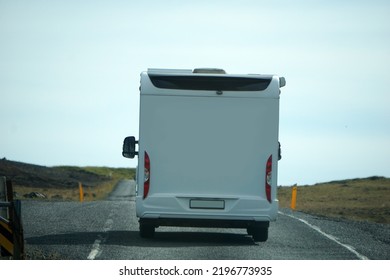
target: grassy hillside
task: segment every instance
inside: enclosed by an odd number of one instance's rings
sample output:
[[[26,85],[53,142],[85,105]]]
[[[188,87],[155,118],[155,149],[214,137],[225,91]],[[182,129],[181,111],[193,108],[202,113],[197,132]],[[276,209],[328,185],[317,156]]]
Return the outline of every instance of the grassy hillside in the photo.
[[[60,167],[52,167],[56,174],[66,174],[68,173],[73,174],[84,173],[94,175],[98,175],[100,179],[92,182],[88,181],[79,180],[69,183],[72,187],[60,187],[53,185],[51,188],[50,186],[42,187],[14,184],[14,189],[17,194],[19,199],[25,199],[25,197],[32,192],[37,192],[45,195],[46,199],[63,200],[80,200],[79,182],[81,183],[84,196],[84,201],[100,200],[105,198],[113,189],[118,181],[125,179],[134,179],[135,171],[134,169],[126,168],[93,167],[92,167],[58,166]],[[61,176],[59,176],[60,181]]]
[[[390,223],[390,179],[376,176],[367,178],[335,181],[308,186],[298,186],[297,191],[297,195],[296,210],[304,212],[318,215],[364,221],[368,221],[380,223]],[[278,189],[278,196],[280,203],[280,207],[290,208],[291,198],[291,188],[284,188],[282,187]]]
[[[55,169],[62,170],[72,170],[91,173],[107,178],[109,180],[103,180],[95,185],[97,186],[90,186],[82,182],[84,196],[84,200],[89,201],[104,199],[112,191],[115,186],[120,180],[127,179],[135,179],[135,169],[131,168],[122,168],[100,167],[86,167],[64,166],[59,167],[54,167]],[[80,200],[80,194],[78,184],[77,187],[70,192],[68,192],[65,190],[55,190],[53,191],[45,190],[49,197],[54,198],[58,197],[58,193],[62,191],[64,193],[61,197],[66,197],[66,199],[73,200]]]
[[[118,181],[124,179],[134,179],[135,170],[130,168],[91,167],[61,166],[53,167],[49,167],[19,162],[11,161],[4,159],[0,161],[0,176],[5,176],[12,181],[17,199],[24,199],[34,192],[44,195],[45,199],[68,200],[79,200],[79,182],[82,184],[85,195],[85,200],[98,200],[106,197],[111,191]]]
[[[134,179],[135,175],[135,169],[133,168],[121,168],[103,167],[99,167],[93,166],[87,167],[65,166],[59,166],[57,167],[53,167],[54,169],[61,170],[77,170],[92,173],[109,178],[113,180],[128,179]]]

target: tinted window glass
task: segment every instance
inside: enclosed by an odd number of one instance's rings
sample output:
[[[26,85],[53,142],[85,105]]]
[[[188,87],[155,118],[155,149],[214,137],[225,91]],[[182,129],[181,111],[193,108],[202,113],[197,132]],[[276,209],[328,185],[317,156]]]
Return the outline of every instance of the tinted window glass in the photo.
[[[158,88],[171,89],[196,90],[209,90],[232,91],[261,91],[267,88],[271,81],[271,78],[243,77],[230,77],[202,76],[173,76],[149,74],[150,79],[154,86]]]

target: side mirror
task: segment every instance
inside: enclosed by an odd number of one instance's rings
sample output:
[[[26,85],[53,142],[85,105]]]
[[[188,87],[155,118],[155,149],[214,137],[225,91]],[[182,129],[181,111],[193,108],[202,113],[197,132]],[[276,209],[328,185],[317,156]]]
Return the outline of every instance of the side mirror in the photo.
[[[138,144],[138,141],[136,141],[134,136],[130,136],[125,138],[123,144],[123,148],[122,155],[127,158],[134,158],[138,153],[139,152],[135,151],[135,145]]]
[[[279,86],[280,88],[285,86],[286,84],[286,79],[283,77],[279,77]]]

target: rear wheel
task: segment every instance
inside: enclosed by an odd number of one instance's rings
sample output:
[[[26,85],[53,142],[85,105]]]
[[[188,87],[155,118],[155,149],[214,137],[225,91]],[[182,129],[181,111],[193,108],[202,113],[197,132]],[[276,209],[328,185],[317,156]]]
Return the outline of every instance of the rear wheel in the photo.
[[[257,242],[263,242],[267,241],[268,237],[268,227],[254,226],[252,226],[247,228],[247,231],[249,235],[252,235],[254,241]]]
[[[140,232],[140,236],[143,238],[152,238],[154,236],[155,232],[155,227],[156,226],[147,224],[141,223],[140,224],[140,228],[139,226]]]

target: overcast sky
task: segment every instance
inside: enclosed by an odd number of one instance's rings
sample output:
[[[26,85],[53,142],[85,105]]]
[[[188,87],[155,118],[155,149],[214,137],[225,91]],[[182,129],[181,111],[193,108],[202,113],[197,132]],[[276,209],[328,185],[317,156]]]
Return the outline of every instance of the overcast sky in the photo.
[[[231,73],[277,74],[286,77],[287,83],[281,94],[280,131],[283,158],[279,163],[279,185],[304,184],[376,175],[390,177],[390,95],[388,83],[390,79],[390,1],[371,0],[367,1],[199,1],[68,1],[34,1],[0,0],[0,158],[50,166],[58,165],[103,166],[121,167],[136,166],[136,161],[122,158],[121,153],[123,137],[138,134],[139,92],[139,73],[149,68],[173,68],[220,67]]]

